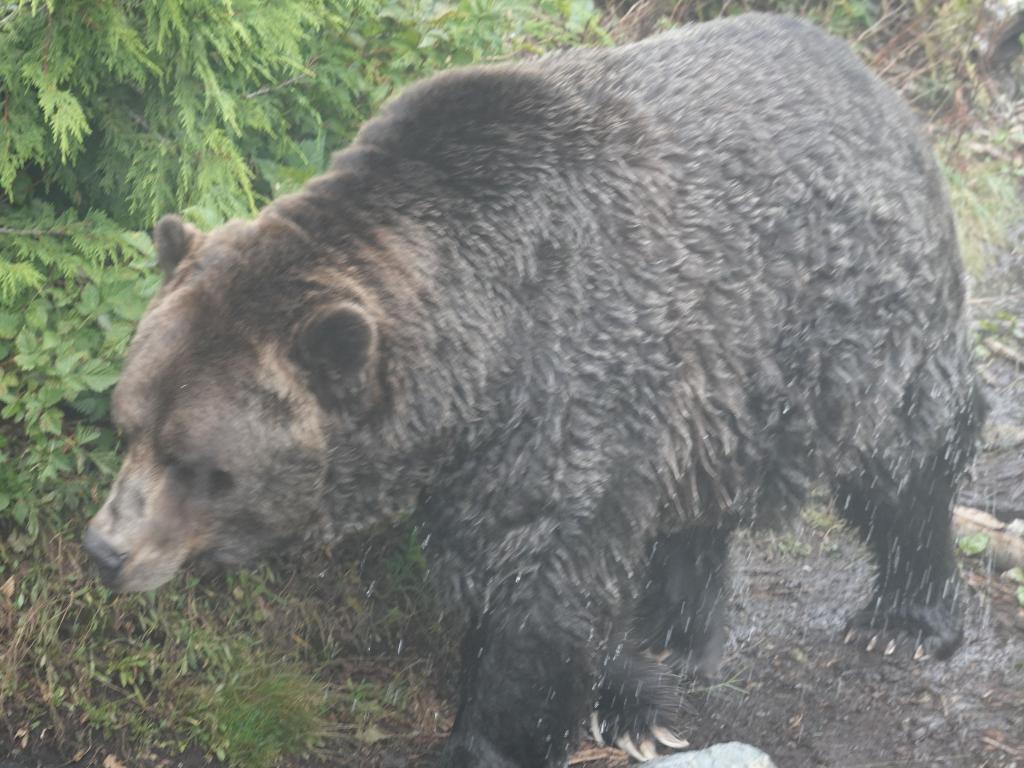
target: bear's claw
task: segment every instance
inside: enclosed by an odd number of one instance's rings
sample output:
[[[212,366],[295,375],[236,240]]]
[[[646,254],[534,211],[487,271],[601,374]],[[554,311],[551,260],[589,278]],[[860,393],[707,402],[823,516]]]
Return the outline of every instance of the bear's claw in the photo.
[[[685,749],[690,746],[689,742],[678,737],[667,728],[655,725],[651,727],[649,737],[635,740],[630,734],[624,734],[615,739],[614,746],[623,751],[639,762],[645,762],[659,757],[658,744],[672,751]],[[590,724],[591,735],[597,744],[603,746],[607,745],[599,715],[596,711],[591,713]]]
[[[925,605],[910,603],[880,607],[878,598],[868,607],[858,612],[848,621],[844,642],[848,644],[862,644],[867,652],[881,651],[884,656],[891,656],[898,653],[913,657],[916,662],[932,658],[945,659],[961,644],[963,632],[955,605],[941,604]]]
[[[680,738],[663,726],[656,725],[651,727],[651,735],[660,743],[666,747],[673,750],[680,750],[688,748],[691,744],[686,740]]]

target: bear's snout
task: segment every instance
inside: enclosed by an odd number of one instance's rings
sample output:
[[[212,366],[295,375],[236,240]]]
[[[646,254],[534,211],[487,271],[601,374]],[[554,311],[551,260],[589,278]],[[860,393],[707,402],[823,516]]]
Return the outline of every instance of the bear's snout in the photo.
[[[115,589],[121,570],[127,558],[127,554],[119,551],[100,534],[90,527],[86,530],[83,540],[83,546],[98,569],[101,580],[108,588]]]
[[[205,548],[208,541],[209,530],[198,510],[182,504],[178,495],[168,492],[165,475],[154,471],[151,464],[134,460],[129,456],[113,486],[109,497],[89,523],[82,541],[83,547],[97,567],[104,585],[117,592],[134,592],[154,589],[170,580],[190,556]]]

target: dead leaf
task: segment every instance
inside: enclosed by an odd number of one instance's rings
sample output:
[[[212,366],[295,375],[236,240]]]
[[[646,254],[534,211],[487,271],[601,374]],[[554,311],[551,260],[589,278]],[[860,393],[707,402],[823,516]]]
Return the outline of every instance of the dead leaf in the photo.
[[[624,767],[628,765],[628,758],[619,750],[608,747],[592,747],[580,750],[571,757],[568,762],[568,766],[574,766],[586,764],[594,762],[600,762],[604,765],[616,768]]]
[[[16,584],[14,576],[12,574],[0,587],[0,593],[9,600],[13,599]]]
[[[125,768],[125,766],[116,756],[112,755],[107,755],[102,764],[103,768]]]
[[[387,739],[392,738],[391,734],[386,733],[375,726],[371,724],[356,734],[356,739],[364,744],[371,745]]]

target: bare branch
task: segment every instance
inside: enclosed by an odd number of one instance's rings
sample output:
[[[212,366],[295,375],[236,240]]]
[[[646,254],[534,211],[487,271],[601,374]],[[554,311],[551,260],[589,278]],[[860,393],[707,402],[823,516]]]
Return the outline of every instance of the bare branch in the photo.
[[[282,81],[275,85],[265,85],[261,88],[258,88],[251,93],[245,95],[246,98],[255,98],[258,96],[263,96],[274,91],[279,91],[302,80],[313,77],[316,73],[308,72],[301,72],[295,76]]]
[[[39,237],[49,236],[56,237],[68,237],[71,233],[64,229],[15,228],[0,226],[0,235]]]

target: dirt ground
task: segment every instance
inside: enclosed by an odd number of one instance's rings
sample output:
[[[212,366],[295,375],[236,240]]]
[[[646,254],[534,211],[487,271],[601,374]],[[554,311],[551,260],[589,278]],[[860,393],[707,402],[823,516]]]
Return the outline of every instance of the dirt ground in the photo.
[[[864,601],[870,590],[870,571],[861,547],[842,530],[830,527],[828,517],[805,521],[793,534],[771,537],[742,536],[734,550],[736,569],[729,644],[723,667],[722,684],[695,701],[698,711],[685,735],[697,747],[734,739],[753,744],[770,754],[780,768],[811,766],[858,768],[889,766],[1024,766],[1024,618],[1008,590],[980,567],[966,571],[969,590],[965,646],[948,663],[914,662],[907,653],[889,656],[842,644],[842,630],[846,613]],[[587,763],[594,768],[624,765],[624,761],[609,759]]]

